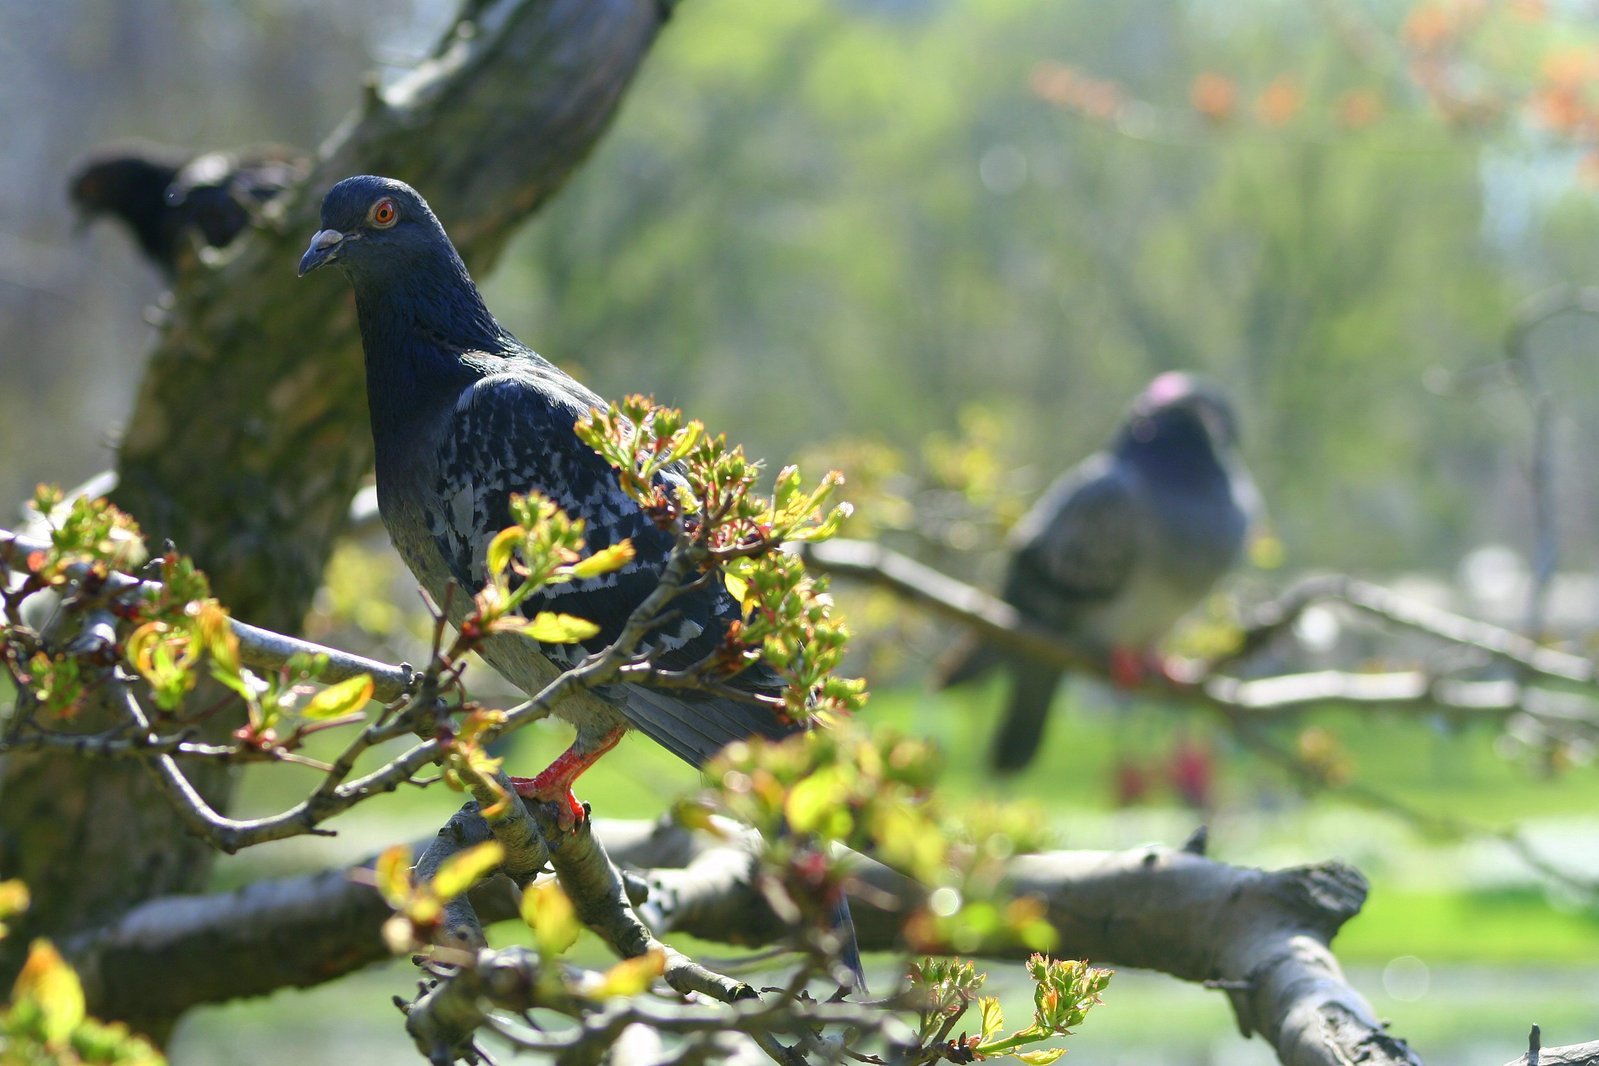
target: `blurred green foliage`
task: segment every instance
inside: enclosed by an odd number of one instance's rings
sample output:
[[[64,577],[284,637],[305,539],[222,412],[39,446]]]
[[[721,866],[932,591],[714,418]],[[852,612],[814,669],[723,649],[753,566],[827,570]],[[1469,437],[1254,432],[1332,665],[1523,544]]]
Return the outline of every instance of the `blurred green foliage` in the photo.
[[[1130,396],[1159,369],[1189,367],[1214,375],[1238,398],[1245,445],[1293,564],[1374,570],[1446,565],[1483,538],[1521,536],[1528,511],[1513,498],[1527,435],[1519,406],[1504,396],[1443,395],[1451,374],[1494,360],[1513,301],[1531,286],[1590,272],[1596,215],[1588,193],[1511,138],[1441,121],[1407,75],[1399,46],[1406,5],[1062,4],[1030,0],[786,5],[702,0],[681,7],[598,156],[527,233],[490,294],[518,331],[607,393],[643,388],[725,426],[755,454],[786,456],[823,438],[864,436],[914,450],[925,435],[957,433],[968,410],[1000,426],[999,455],[1033,490],[1104,439]],[[1062,69],[1103,77],[1136,99],[1100,122],[1044,99]],[[1198,95],[1204,76],[1227,82],[1246,121],[1202,122]],[[1335,28],[1346,7],[1369,21],[1395,54],[1360,55]],[[1536,171],[1508,193],[1489,179],[1495,162]]]

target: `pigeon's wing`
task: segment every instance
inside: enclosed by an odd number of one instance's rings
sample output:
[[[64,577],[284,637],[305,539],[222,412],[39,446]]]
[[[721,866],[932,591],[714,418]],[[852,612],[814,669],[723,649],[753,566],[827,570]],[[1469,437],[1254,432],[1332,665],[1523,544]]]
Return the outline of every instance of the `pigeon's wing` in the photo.
[[[1010,558],[1002,596],[1028,617],[1069,634],[1083,609],[1112,599],[1125,584],[1137,557],[1135,496],[1127,471],[1109,455],[1101,452],[1080,463],[1057,480],[1018,523],[1009,539]],[[937,665],[933,679],[935,687],[943,688],[972,680],[1013,659],[1003,649],[972,634],[955,646]]]
[[[1102,452],[1085,461],[1057,481],[1019,523],[1012,535],[1013,555],[1004,597],[1032,617],[1068,630],[1080,609],[1113,599],[1122,590],[1137,563],[1139,551],[1138,526],[1140,511],[1136,487],[1128,470],[1110,455]]]
[[[600,633],[582,646],[585,651],[598,650],[616,639],[632,610],[654,589],[672,543],[620,489],[615,471],[574,434],[574,424],[601,401],[552,369],[520,369],[483,378],[464,393],[453,413],[453,424],[443,436],[430,530],[456,579],[473,591],[484,584],[487,543],[510,523],[510,494],[537,491],[549,497],[572,517],[584,519],[587,548],[593,552],[630,539],[636,556],[621,569],[595,578],[547,587],[531,598],[528,611],[557,611],[584,617],[600,627]],[[664,665],[683,666],[714,650],[728,621],[737,616],[737,606],[725,589],[708,585],[679,597],[672,609],[680,616],[672,628],[655,635],[651,646]],[[557,648],[550,657],[563,661]]]
[[[166,191],[167,205],[179,215],[183,224],[196,228],[211,247],[224,247],[250,224],[252,212],[296,181],[304,173],[304,156],[275,144],[235,152],[215,151],[196,156],[180,170]]]
[[[628,538],[636,551],[633,559],[619,570],[590,579],[547,587],[530,597],[525,612],[556,611],[584,618],[599,626],[598,635],[578,645],[538,645],[540,652],[564,667],[616,640],[633,609],[656,588],[672,542],[620,489],[615,471],[574,434],[574,423],[601,400],[549,365],[519,362],[516,370],[483,378],[462,395],[440,447],[438,481],[428,516],[431,534],[457,582],[474,591],[484,585],[486,547],[495,534],[510,524],[509,495],[539,490],[584,524],[587,547],[598,551]],[[777,737],[793,730],[768,707],[740,700],[629,687],[621,709],[641,730],[695,765],[728,743],[757,733]],[[650,660],[666,668],[684,668],[714,652],[741,609],[722,583],[711,581],[680,595],[671,605],[671,620],[645,639]],[[748,692],[779,692],[780,681],[759,664],[740,673],[732,683]]]

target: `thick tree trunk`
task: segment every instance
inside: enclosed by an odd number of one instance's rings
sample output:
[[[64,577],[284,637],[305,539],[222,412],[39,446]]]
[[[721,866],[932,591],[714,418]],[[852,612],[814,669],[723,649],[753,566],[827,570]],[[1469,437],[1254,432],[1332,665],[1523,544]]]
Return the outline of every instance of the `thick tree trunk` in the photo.
[[[152,358],[120,449],[118,500],[157,542],[169,537],[207,569],[218,597],[241,617],[281,631],[297,629],[371,454],[358,337],[348,288],[332,277],[296,280],[296,263],[317,223],[319,197],[337,179],[361,171],[401,177],[423,191],[476,271],[488,269],[518,222],[554,193],[598,140],[653,41],[668,5],[648,0],[490,0],[466,5],[473,19],[456,27],[432,60],[388,91],[367,91],[363,106],[324,146],[318,166],[302,188],[274,206],[273,217],[218,266],[198,268],[181,279],[169,323]],[[32,936],[57,936],[107,921],[141,900],[203,888],[211,855],[184,833],[141,767],[31,754],[0,762],[0,877],[21,876],[33,889],[34,908],[0,948],[1,983]],[[230,785],[225,771],[195,771],[196,784],[215,802],[224,802]],[[82,716],[74,727],[97,732],[116,720],[108,710]],[[225,732],[237,724],[224,713],[208,717],[204,728]],[[172,1018],[130,1018],[159,1036]],[[201,691],[196,706],[218,695]]]

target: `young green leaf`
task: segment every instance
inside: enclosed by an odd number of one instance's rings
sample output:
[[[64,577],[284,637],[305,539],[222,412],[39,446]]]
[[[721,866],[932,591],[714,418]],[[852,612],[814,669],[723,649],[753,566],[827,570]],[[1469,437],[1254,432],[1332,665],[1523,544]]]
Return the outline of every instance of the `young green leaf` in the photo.
[[[638,995],[647,990],[654,979],[665,972],[665,953],[656,948],[640,956],[622,960],[607,971],[599,985],[591,994],[595,998],[625,997]]]
[[[374,679],[368,674],[363,673],[320,690],[305,706],[301,715],[308,720],[320,720],[337,718],[358,710],[371,698],[374,690]]]
[[[539,612],[526,627],[519,630],[523,635],[541,643],[568,644],[586,640],[600,633],[600,627],[592,622],[572,615],[553,612]]]
[[[985,1043],[995,1038],[1003,1028],[1004,1022],[1003,1012],[998,997],[985,996],[979,998],[979,1006],[981,1022],[982,1039]]]
[[[519,526],[511,526],[500,531],[491,541],[486,552],[486,570],[492,580],[504,575],[509,566],[515,547],[525,538],[525,531]]]
[[[411,893],[411,849],[404,844],[392,846],[380,854],[374,865],[375,885],[391,907],[400,907]]]
[[[575,942],[581,929],[574,906],[558,883],[552,880],[532,886],[524,890],[520,908],[522,918],[534,932],[536,945],[543,956],[552,957],[563,953]]]
[[[624,539],[618,543],[595,553],[571,565],[568,571],[573,578],[581,580],[599,576],[620,569],[634,558],[635,551],[631,541]]]
[[[82,986],[77,975],[48,941],[40,939],[31,944],[28,956],[16,980],[13,990],[13,1001],[30,1002],[39,1010],[41,1027],[46,1044],[53,1049],[65,1048],[74,1031],[85,1021],[86,1003]]]
[[[446,902],[462,894],[501,864],[505,856],[504,848],[499,842],[490,840],[459,852],[441,864],[431,882],[432,890],[442,902]]]

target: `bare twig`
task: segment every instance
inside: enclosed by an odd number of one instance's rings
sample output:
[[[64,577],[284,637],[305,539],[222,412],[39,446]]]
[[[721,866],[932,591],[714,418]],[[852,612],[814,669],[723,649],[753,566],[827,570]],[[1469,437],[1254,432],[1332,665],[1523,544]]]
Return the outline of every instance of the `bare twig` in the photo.
[[[1532,688],[1520,681],[1469,681],[1413,670],[1379,673],[1318,672],[1243,681],[1218,671],[1265,646],[1314,602],[1333,599],[1378,619],[1515,664],[1526,675],[1586,689],[1599,685],[1599,670],[1593,660],[1546,647],[1515,632],[1410,600],[1374,584],[1340,575],[1303,580],[1278,599],[1256,610],[1245,628],[1239,651],[1209,663],[1189,664],[1179,679],[1153,677],[1146,683],[1152,693],[1212,709],[1250,747],[1281,765],[1312,787],[1337,791],[1364,804],[1458,836],[1485,836],[1500,840],[1539,873],[1591,895],[1599,892],[1599,885],[1544,860],[1515,829],[1471,825],[1462,820],[1421,811],[1365,785],[1334,784],[1306,762],[1269,739],[1257,726],[1293,710],[1320,705],[1409,706],[1461,716],[1501,719],[1521,714],[1552,736],[1594,735],[1599,726],[1592,701]],[[1105,678],[1108,666],[1087,656],[1058,635],[1024,619],[1010,605],[876,544],[836,540],[805,546],[805,559],[816,568],[872,583],[974,629],[1008,651]]]

